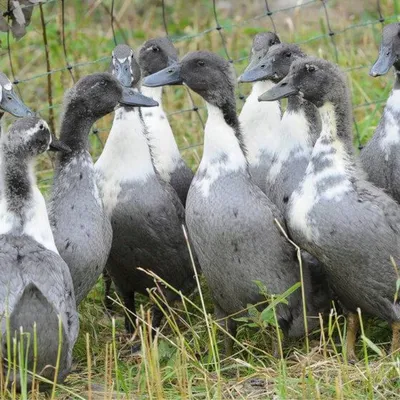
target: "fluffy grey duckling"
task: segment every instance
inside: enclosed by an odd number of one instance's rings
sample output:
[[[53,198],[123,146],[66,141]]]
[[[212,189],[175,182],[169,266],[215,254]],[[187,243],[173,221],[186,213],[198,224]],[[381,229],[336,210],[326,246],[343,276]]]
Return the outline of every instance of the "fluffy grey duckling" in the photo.
[[[338,67],[330,62],[312,57],[296,60],[292,65],[288,76],[272,89],[260,96],[260,100],[275,101],[282,98],[300,94],[308,101],[313,102],[318,108],[321,114],[322,128],[321,134],[316,143],[304,178],[289,200],[287,218],[289,230],[296,243],[320,260],[325,267],[328,279],[340,301],[348,311],[347,355],[348,359],[355,359],[355,343],[358,326],[357,307],[365,313],[384,319],[392,325],[393,330],[392,351],[398,350],[400,346],[400,306],[395,296],[397,275],[391,260],[391,256],[398,265],[400,258],[400,207],[392,198],[369,182],[362,179],[362,174],[357,170],[353,156],[351,102],[345,77]]]
[[[96,182],[92,159],[89,153],[89,135],[91,127],[98,119],[110,113],[120,104],[136,104],[136,95],[131,89],[122,87],[118,80],[108,73],[95,73],[87,76],[79,80],[66,94],[64,104],[64,113],[62,118],[60,139],[71,148],[71,152],[59,155],[56,162],[56,167],[49,205],[49,216],[56,244],[60,254],[69,266],[74,284],[76,300],[78,305],[93,287],[104,269],[110,251],[112,239],[112,231],[110,221],[104,210]]]
[[[14,90],[11,82],[8,78],[4,73],[0,72],[0,135],[1,133],[1,120],[5,112],[9,113],[16,117],[24,117],[29,116],[34,114],[21,100],[16,94]],[[0,180],[0,199],[2,194],[2,184]],[[2,166],[0,157],[0,159],[0,173]]]
[[[222,317],[226,317],[227,327],[233,336],[236,331],[236,323],[230,316],[244,310],[248,304],[255,304],[265,299],[254,281],[262,281],[270,294],[282,293],[300,280],[299,268],[297,264],[294,249],[284,237],[275,222],[275,217],[284,227],[284,222],[281,213],[255,183],[251,180],[239,121],[236,114],[234,90],[234,75],[231,65],[225,60],[211,52],[199,51],[187,54],[181,62],[144,79],[143,84],[150,86],[183,83],[203,97],[207,104],[208,116],[205,132],[203,158],[189,190],[186,208],[186,223],[203,272],[210,288],[217,314]],[[305,332],[302,311],[301,291],[297,290],[288,297],[288,304],[280,304],[277,308],[278,322],[284,333],[290,336],[302,336]],[[309,277],[305,270],[306,291],[309,295]],[[232,352],[232,342],[228,341],[226,350],[228,354]],[[316,325],[319,321],[313,320],[308,326]]]
[[[188,293],[195,285],[194,274],[187,245],[184,236],[182,226],[184,222],[184,208],[176,193],[170,185],[162,181],[154,167],[147,136],[147,128],[142,116],[142,110],[138,107],[121,107],[116,111],[113,125],[104,149],[95,166],[98,184],[106,213],[112,224],[113,236],[111,251],[106,267],[124,301],[126,308],[135,315],[135,293],[148,294],[148,289],[155,287],[154,279],[137,267],[152,271],[178,290]],[[163,314],[157,307],[153,307],[153,333],[160,324]],[[156,101],[140,94],[135,87],[135,92],[141,96],[142,102],[136,105],[153,107],[159,105]],[[134,316],[126,314],[126,328],[128,333],[134,333]],[[176,293],[170,290],[164,290],[167,301],[173,301],[179,297]],[[138,350],[137,345],[133,350]]]
[[[274,133],[277,141],[270,168],[266,176],[266,194],[279,209],[285,218],[288,200],[303,178],[310,159],[312,150],[321,131],[321,121],[318,109],[314,104],[297,95],[289,97],[287,107],[279,126]],[[266,55],[259,60],[252,68],[248,67],[241,77],[241,82],[252,82],[262,80],[272,81],[276,84],[286,77],[293,61],[307,56],[296,44],[279,43],[271,47]],[[308,253],[302,251],[302,258],[309,268],[312,282],[313,300],[316,309],[322,313],[329,310],[332,297],[324,272],[318,261]]]
[[[274,81],[268,78],[261,78],[252,81],[252,90],[245,103],[240,114],[239,119],[242,129],[242,138],[247,150],[247,158],[249,165],[249,171],[254,182],[266,193],[266,177],[269,172],[280,138],[278,133],[281,119],[281,109],[279,101],[268,103],[260,103],[257,98],[267,90],[275,85]],[[272,32],[258,33],[253,40],[250,57],[250,61],[243,75],[239,77],[239,82],[249,82],[244,76],[256,67],[263,65],[262,61],[271,46],[280,43],[278,36]]]
[[[162,105],[162,87],[142,87],[141,89],[143,94],[156,100],[160,106],[147,110],[143,110],[143,117],[148,130],[148,139],[151,147],[154,165],[161,178],[172,186],[178,195],[183,205],[185,205],[188,191],[193,177],[193,172],[187,165],[181,156],[170,125]],[[139,54],[139,63],[144,77],[157,72],[169,66],[178,61],[178,56],[176,48],[168,38],[155,38],[145,42],[141,48]]]
[[[37,186],[34,171],[35,157],[49,149],[68,151],[68,147],[62,144],[51,135],[47,123],[41,119],[34,117],[26,117],[16,121],[0,140],[0,155],[2,162],[0,177],[3,188],[3,195],[0,201],[0,304],[2,343],[2,355],[7,358],[7,348],[13,344],[7,342],[7,333],[14,337],[15,332],[19,338],[20,326],[31,338],[27,361],[27,368],[32,371],[35,361],[33,347],[34,327],[36,323],[37,352],[36,373],[53,381],[59,346],[61,346],[61,354],[57,381],[61,383],[70,371],[72,359],[72,350],[78,334],[79,325],[72,280],[68,267],[58,253],[50,226],[44,199]],[[11,380],[20,388],[20,375],[15,376],[11,370]],[[59,343],[59,315],[61,319],[62,344]],[[7,316],[9,320],[9,331],[7,332]],[[2,372],[7,373],[7,368]]]
[[[363,168],[367,174],[369,180],[379,187],[386,189],[389,194],[400,203],[400,36],[400,23],[397,22],[384,27],[380,49],[379,57],[371,69],[370,74],[375,77],[386,74],[393,65],[395,72],[395,80],[394,87],[387,101],[385,109],[379,124],[372,138],[361,152],[360,159]]]

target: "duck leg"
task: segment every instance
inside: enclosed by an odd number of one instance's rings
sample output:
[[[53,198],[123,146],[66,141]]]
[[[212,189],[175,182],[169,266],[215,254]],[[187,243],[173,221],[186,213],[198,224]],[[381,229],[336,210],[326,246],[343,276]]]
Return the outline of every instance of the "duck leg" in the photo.
[[[225,323],[225,328],[229,334],[233,336],[234,337],[236,337],[237,329],[237,322],[230,318],[226,318]],[[224,339],[225,345],[225,349],[226,357],[230,357],[233,353],[233,351],[234,339],[227,335],[225,335],[225,341]]]
[[[346,340],[347,358],[349,362],[353,363],[357,361],[357,358],[355,352],[355,345],[360,324],[359,319],[357,314],[349,312],[347,319],[347,336]]]
[[[400,321],[397,321],[392,323],[392,333],[393,331],[392,338],[391,349],[391,353],[395,353],[400,351]]]
[[[107,311],[112,311],[113,301],[109,298],[110,294],[112,281],[111,277],[106,269],[104,269],[103,274],[103,279],[105,287],[104,303]]]

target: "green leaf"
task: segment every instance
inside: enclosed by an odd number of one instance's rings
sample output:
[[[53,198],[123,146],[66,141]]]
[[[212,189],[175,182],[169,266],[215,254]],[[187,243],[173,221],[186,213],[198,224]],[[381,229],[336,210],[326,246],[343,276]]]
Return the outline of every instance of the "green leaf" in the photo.
[[[361,335],[361,339],[366,343],[369,348],[375,352],[378,356],[383,357],[384,355],[381,350],[380,350],[378,346],[377,346],[368,338],[364,335]]]

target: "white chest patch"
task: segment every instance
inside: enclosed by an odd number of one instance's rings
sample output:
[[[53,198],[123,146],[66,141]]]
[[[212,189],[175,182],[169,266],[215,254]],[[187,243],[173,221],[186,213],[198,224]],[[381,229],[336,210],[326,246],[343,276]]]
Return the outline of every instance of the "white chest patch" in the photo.
[[[194,179],[193,183],[200,191],[204,197],[208,197],[210,192],[210,187],[217,179],[225,174],[245,169],[246,165],[246,159],[240,147],[234,131],[225,121],[222,113],[220,109],[212,105],[207,103],[208,117],[205,129],[204,147],[202,159],[197,174],[197,178]]]
[[[253,88],[251,93],[247,99],[240,114],[239,118],[242,128],[243,137],[247,150],[247,160],[251,166],[255,166],[259,165],[262,153],[274,154],[278,147],[280,139],[279,136],[279,127],[281,119],[281,114],[279,102],[259,102],[258,97],[276,84],[269,81],[261,81],[253,84]]]
[[[282,118],[279,129],[280,142],[278,145],[275,156],[276,161],[272,165],[267,178],[268,182],[274,182],[277,177],[281,172],[283,164],[291,157],[310,157],[311,155],[312,147],[308,140],[310,128],[303,109],[299,109],[299,112],[286,111]]]
[[[400,143],[400,122],[396,116],[400,114],[400,90],[393,90],[387,102],[386,107],[384,112],[385,124],[385,130],[383,139],[379,142],[382,149],[385,153],[385,160],[388,161],[391,146],[394,144]]]
[[[335,202],[339,201],[345,194],[352,190],[352,185],[348,178],[347,172],[348,155],[342,143],[337,137],[337,129],[335,113],[333,105],[329,103],[320,108],[322,123],[322,132],[313,149],[311,159],[306,171],[305,176],[298,189],[294,191],[290,199],[288,215],[289,223],[291,227],[299,231],[309,240],[318,235],[317,227],[309,219],[309,213],[318,202],[323,199]],[[317,185],[330,178],[339,178],[336,183],[331,183],[324,189]],[[316,171],[316,161],[330,161],[329,166]],[[328,140],[329,144],[323,143]]]
[[[154,166],[164,181],[169,182],[172,174],[174,172],[181,157],[170,125],[162,106],[162,87],[155,88],[143,87],[141,93],[158,101],[160,105],[158,107],[142,108],[143,117],[148,130],[148,140],[152,150]]]
[[[124,183],[135,181],[145,182],[149,176],[154,175],[155,173],[147,140],[145,136],[145,126],[140,118],[138,110],[126,112],[122,107],[116,111],[112,128],[103,152],[95,165],[98,186],[106,214],[110,216],[117,203],[118,197]]]

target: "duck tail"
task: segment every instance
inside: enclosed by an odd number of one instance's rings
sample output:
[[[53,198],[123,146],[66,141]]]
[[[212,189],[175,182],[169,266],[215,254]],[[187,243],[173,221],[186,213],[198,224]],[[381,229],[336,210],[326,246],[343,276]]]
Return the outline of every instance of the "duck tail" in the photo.
[[[16,338],[21,347],[17,346],[18,349],[23,347],[23,355],[16,354],[16,361],[18,365],[20,359],[27,360],[25,368],[29,371],[25,380],[28,384],[29,391],[32,376],[30,372],[35,368],[37,374],[50,380],[54,380],[59,350],[61,350],[59,364],[58,382],[62,381],[66,376],[69,371],[71,364],[71,352],[64,325],[60,324],[56,310],[35,284],[31,283],[25,287],[21,296],[12,311],[9,318],[10,334],[11,338]],[[20,374],[25,372],[21,366],[17,366],[17,376],[13,376],[13,368],[11,368],[10,375],[10,384],[15,381],[18,389],[22,382]],[[3,357],[7,358],[7,344],[6,335],[3,334],[2,353]],[[13,352],[13,345],[11,341],[9,352],[12,356],[12,362],[15,358]],[[37,354],[37,358],[35,361],[35,354]],[[10,364],[6,361],[6,365]]]

